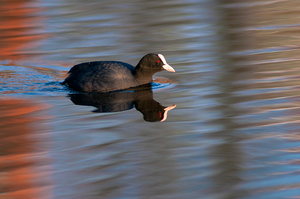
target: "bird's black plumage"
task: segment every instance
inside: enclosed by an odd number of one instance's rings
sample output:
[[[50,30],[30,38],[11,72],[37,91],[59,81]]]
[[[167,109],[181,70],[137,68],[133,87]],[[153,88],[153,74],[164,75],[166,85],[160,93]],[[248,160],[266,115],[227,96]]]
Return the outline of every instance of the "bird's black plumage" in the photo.
[[[136,67],[126,63],[118,61],[98,61],[82,63],[74,66],[69,70],[69,76],[61,83],[67,85],[75,90],[83,92],[92,93],[98,93],[114,91],[119,90],[123,90],[129,88],[136,87],[141,85],[148,84],[152,82],[152,75],[157,72],[164,70],[175,72],[173,68],[167,64],[165,58],[160,54],[152,54],[152,53],[144,56],[139,62]]]

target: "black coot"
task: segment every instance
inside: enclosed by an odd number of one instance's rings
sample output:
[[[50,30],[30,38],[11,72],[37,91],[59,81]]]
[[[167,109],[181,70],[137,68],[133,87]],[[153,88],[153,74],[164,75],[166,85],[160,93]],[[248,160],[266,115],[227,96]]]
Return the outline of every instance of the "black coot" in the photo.
[[[160,71],[165,70],[172,72],[176,72],[171,66],[167,64],[166,60],[163,55],[159,54],[152,54],[152,53],[144,56],[139,62],[136,67],[126,63],[117,61],[98,61],[83,63],[73,66],[68,73],[70,75],[61,83],[67,85],[77,91],[85,92],[90,93],[100,93],[121,90],[138,86],[151,83],[153,74]]]

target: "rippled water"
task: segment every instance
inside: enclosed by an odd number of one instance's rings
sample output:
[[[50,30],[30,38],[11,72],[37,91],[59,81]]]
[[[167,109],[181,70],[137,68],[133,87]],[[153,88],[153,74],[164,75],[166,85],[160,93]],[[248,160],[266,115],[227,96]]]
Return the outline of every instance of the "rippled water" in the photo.
[[[300,148],[299,117],[300,74],[299,63],[300,2],[296,0],[269,0],[219,1],[215,0],[167,1],[152,1],[118,0],[98,2],[90,1],[53,1],[35,0],[31,1],[2,1],[0,9],[0,147],[0,198],[53,198],[57,199],[126,198],[244,198],[276,199],[300,197],[299,154]],[[72,91],[60,84],[70,67],[76,63],[99,60],[120,60],[135,65],[141,57],[150,52],[163,54],[176,73],[161,72],[156,75],[153,89],[134,90],[101,95],[83,95]],[[166,114],[165,121],[159,123]]]

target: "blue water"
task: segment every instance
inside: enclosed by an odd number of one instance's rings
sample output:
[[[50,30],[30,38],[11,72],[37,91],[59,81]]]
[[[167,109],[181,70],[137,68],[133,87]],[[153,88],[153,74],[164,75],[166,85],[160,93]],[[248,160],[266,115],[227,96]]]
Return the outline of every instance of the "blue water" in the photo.
[[[141,198],[192,198],[265,199],[298,198],[300,194],[299,161],[299,58],[299,1],[257,1],[253,0],[224,2],[203,0],[195,1],[150,1],[118,0],[94,2],[86,1],[79,2],[31,0],[26,2],[9,1],[1,3],[0,14],[0,116],[1,176],[0,183],[2,198],[39,198],[71,199],[114,198],[118,199]],[[163,54],[170,65],[175,69],[176,73],[162,72],[156,74],[151,89],[131,90],[102,94],[81,94],[60,84],[65,78],[69,69],[75,64],[89,61],[114,60],[136,65],[142,56],[150,52]]]

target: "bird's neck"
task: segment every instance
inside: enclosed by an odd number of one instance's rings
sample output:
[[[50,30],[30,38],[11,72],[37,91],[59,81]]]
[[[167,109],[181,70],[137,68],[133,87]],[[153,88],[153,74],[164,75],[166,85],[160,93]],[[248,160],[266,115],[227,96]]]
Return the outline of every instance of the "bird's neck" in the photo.
[[[154,71],[148,69],[148,70],[142,67],[141,68],[139,64],[135,67],[135,71],[134,69],[133,74],[137,81],[141,84],[147,84],[152,82],[152,75],[156,72],[152,72]]]

